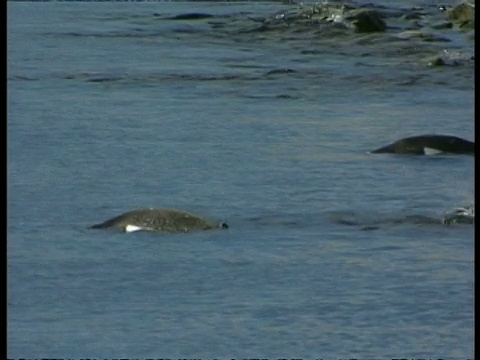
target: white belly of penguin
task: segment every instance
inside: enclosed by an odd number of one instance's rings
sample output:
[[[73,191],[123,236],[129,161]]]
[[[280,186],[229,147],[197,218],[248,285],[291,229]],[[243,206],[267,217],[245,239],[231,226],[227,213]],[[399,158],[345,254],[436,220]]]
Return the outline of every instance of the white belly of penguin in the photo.
[[[424,154],[427,155],[437,155],[441,153],[442,153],[442,151],[437,149],[426,147],[424,147]]]
[[[146,227],[136,226],[138,225],[132,225],[130,224],[125,226],[125,232],[127,233],[139,231],[151,231],[151,229]]]

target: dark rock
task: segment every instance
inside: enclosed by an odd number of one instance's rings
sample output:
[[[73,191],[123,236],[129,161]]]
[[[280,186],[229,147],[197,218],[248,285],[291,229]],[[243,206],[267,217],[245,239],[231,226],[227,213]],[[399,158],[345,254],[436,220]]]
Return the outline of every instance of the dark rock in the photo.
[[[354,14],[353,14],[351,18],[357,32],[362,33],[378,32],[382,32],[386,30],[386,24],[383,20],[379,12],[372,10],[363,10]]]
[[[428,61],[428,66],[436,67],[437,66],[442,66],[446,65],[445,61],[439,56],[438,56]]]
[[[452,9],[448,11],[448,18],[456,24],[459,28],[464,29],[474,29],[475,10],[474,6],[464,2],[460,4]]]

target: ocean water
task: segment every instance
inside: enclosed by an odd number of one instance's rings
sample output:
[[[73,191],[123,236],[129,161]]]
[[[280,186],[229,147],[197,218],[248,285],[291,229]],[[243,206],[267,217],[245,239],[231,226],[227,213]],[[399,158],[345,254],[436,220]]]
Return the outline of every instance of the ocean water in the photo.
[[[423,58],[442,51],[471,51],[474,42],[464,33],[453,30],[435,30],[450,41],[414,44],[390,38],[359,36],[341,38],[314,31],[259,31],[254,25],[270,15],[295,10],[299,5],[262,2],[44,2],[11,2],[7,4],[8,119],[7,354],[9,358],[63,357],[68,358],[307,358],[423,358],[464,359],[473,357],[473,266],[474,228],[470,225],[445,226],[397,220],[419,215],[439,219],[454,207],[474,202],[474,158],[469,156],[406,156],[371,154],[367,152],[406,136],[429,133],[450,134],[473,140],[474,118],[473,65],[428,67]],[[120,233],[91,230],[87,227],[137,207],[177,208],[229,223],[228,230],[184,234]],[[421,5],[432,12],[436,1],[376,2],[396,10]],[[210,14],[210,19],[174,20],[174,16],[187,13]],[[371,223],[379,229],[364,230]]]

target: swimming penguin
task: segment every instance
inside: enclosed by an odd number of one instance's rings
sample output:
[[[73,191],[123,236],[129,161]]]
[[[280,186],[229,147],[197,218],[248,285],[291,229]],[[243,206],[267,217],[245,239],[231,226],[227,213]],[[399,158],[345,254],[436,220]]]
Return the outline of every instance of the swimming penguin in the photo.
[[[189,232],[195,230],[206,230],[218,228],[228,228],[227,224],[223,222],[216,223],[202,218],[196,215],[173,209],[164,209],[146,208],[133,210],[108,220],[102,223],[91,226],[92,229],[116,229],[125,232],[145,231],[164,232]]]
[[[428,155],[443,153],[459,154],[474,155],[475,143],[458,137],[446,135],[420,135],[401,139],[391,144],[372,151],[370,153],[388,153],[405,154]]]
[[[447,225],[456,224],[473,224],[475,217],[475,208],[473,204],[468,206],[462,207],[457,208],[452,212],[445,215],[442,220],[443,224]]]

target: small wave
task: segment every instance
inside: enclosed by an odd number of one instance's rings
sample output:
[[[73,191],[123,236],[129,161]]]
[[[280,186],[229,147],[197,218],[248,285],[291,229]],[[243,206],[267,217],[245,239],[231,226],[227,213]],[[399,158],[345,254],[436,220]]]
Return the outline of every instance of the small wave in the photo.
[[[167,19],[174,20],[201,20],[214,17],[214,15],[205,13],[183,13],[185,14],[181,14],[170,17]]]
[[[14,75],[9,77],[8,76],[8,81],[36,81],[40,80],[40,78],[34,77],[25,76],[19,75]]]

